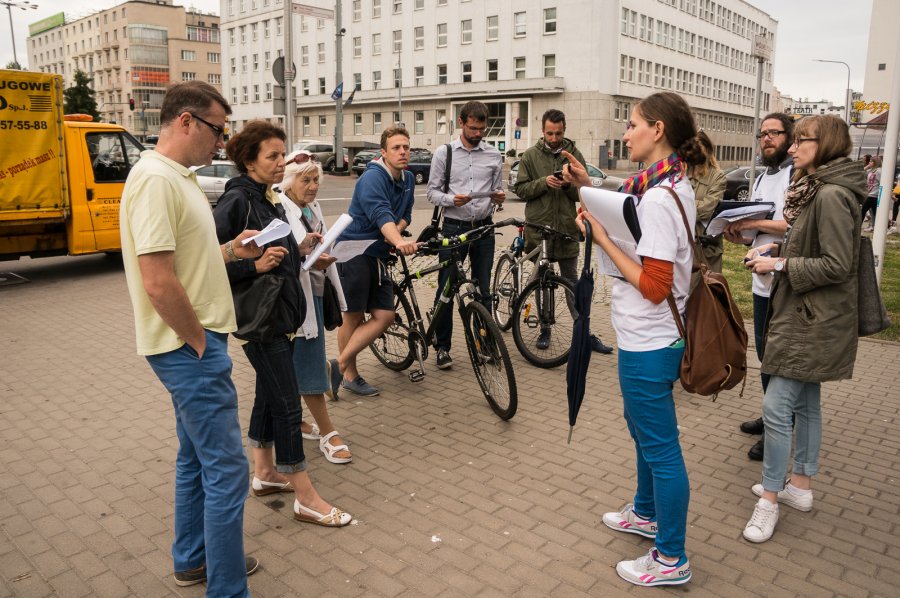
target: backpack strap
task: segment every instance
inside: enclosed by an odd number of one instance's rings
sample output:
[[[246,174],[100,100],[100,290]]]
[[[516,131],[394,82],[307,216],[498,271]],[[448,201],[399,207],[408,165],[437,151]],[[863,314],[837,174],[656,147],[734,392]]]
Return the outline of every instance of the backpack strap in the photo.
[[[444,175],[442,189],[443,193],[448,193],[450,186],[450,177],[452,165],[452,147],[449,143],[444,146],[446,148],[445,165]],[[444,207],[436,205],[433,210],[431,223],[435,230],[440,230],[440,222],[442,218],[443,208]]]
[[[678,195],[671,186],[662,186],[661,188],[666,189],[674,198],[679,210],[693,253],[693,263],[692,270],[699,270],[703,271],[707,266],[705,262],[701,262],[697,250],[692,230],[682,203]],[[684,325],[677,308],[673,293],[671,291],[667,297],[667,302],[675,320],[680,334],[683,339],[686,339],[686,332]]]

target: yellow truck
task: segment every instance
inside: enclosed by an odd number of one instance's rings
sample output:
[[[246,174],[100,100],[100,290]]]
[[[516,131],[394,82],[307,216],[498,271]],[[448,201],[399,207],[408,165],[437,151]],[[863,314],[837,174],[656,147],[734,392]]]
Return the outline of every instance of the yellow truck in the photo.
[[[88,115],[63,115],[63,81],[60,75],[7,70],[0,70],[0,261],[29,256],[75,255],[119,251],[119,205],[125,180],[131,168],[139,159],[143,146],[120,125],[94,123]]]

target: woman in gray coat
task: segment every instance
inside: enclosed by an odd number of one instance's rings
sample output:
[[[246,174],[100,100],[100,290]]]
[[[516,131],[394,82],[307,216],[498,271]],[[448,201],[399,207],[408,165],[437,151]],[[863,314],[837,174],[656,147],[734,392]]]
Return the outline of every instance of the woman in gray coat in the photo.
[[[778,502],[804,512],[812,509],[811,477],[817,473],[821,431],[820,383],[852,377],[858,339],[857,278],[862,203],[866,197],[866,180],[861,164],[848,158],[852,145],[846,123],[833,116],[813,116],[802,119],[795,128],[793,144],[790,149],[796,171],[785,197],[784,215],[789,227],[783,242],[760,246],[748,253],[747,267],[757,274],[776,273],[771,298],[762,371],[771,376],[764,400],[765,449],[762,484],[753,485],[752,492],[761,497],[742,535],[751,542],[764,542],[771,537],[778,519]],[[793,469],[789,483],[785,484],[792,437],[792,419],[795,433]]]

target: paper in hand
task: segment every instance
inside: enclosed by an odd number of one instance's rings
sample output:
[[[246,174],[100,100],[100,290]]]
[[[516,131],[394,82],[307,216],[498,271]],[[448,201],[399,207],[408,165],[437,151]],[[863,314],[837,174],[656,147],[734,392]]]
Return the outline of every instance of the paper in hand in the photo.
[[[247,245],[251,242],[256,242],[257,246],[261,247],[268,243],[285,237],[292,232],[289,224],[281,220],[276,218],[262,231],[253,237],[242,240],[242,245]]]
[[[326,233],[321,243],[319,243],[311,254],[305,258],[302,268],[307,271],[311,269],[322,253],[326,252],[335,242],[340,235],[349,225],[353,220],[347,213],[341,215],[331,228]]]

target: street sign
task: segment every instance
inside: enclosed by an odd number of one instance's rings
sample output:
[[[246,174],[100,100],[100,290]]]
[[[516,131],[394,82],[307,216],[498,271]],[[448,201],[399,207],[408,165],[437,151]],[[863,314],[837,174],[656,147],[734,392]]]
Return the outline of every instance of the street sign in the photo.
[[[752,56],[758,58],[765,60],[770,60],[772,51],[771,43],[769,39],[766,35],[754,35]]]
[[[292,3],[292,13],[318,18],[329,19],[334,20],[334,10],[321,8],[313,6],[295,3]]]
[[[515,126],[517,127],[521,127],[523,123],[521,118],[519,117],[517,117],[515,121]]]
[[[518,129],[517,128],[514,132],[514,137],[516,140],[521,139],[521,131]]]

